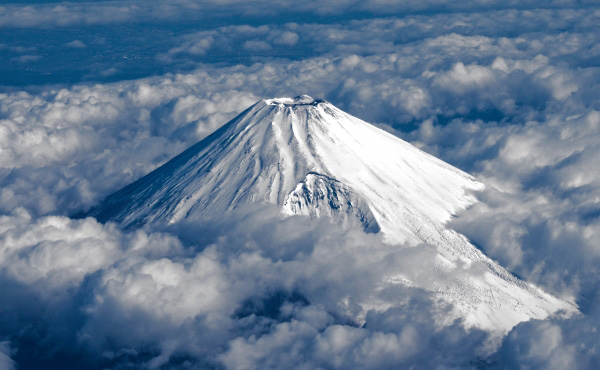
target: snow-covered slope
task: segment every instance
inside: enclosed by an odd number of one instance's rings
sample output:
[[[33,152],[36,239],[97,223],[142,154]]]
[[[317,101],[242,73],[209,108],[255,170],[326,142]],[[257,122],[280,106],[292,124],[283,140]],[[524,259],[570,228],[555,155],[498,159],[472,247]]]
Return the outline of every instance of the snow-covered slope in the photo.
[[[327,216],[331,218],[336,222],[348,226],[361,226],[366,232],[373,233],[379,232],[380,228],[370,209],[368,202],[361,194],[357,193],[342,183],[334,179],[321,174],[309,173],[286,198],[283,208],[284,212],[290,215],[303,215],[313,217],[317,217]]]
[[[211,135],[143,178],[109,197],[90,214],[102,221],[117,221],[125,227],[157,222],[174,223],[191,216],[222,214],[243,204],[261,202],[281,205],[284,213],[317,217],[326,215],[343,224],[363,227],[368,232],[382,232],[389,244],[417,245],[427,243],[437,247],[439,254],[435,261],[431,261],[431,268],[448,276],[446,283],[421,287],[454,304],[466,325],[504,332],[519,322],[533,318],[543,318],[559,310],[576,311],[574,306],[517,279],[484,255],[461,235],[445,227],[445,223],[458,211],[476,201],[468,192],[483,187],[471,176],[420,150],[394,136],[340,110],[327,102],[303,96],[295,98],[262,99]],[[456,272],[475,263],[483,265],[485,271],[477,276]],[[400,272],[387,280],[401,284],[413,284]],[[377,308],[373,302],[365,302],[364,308]]]

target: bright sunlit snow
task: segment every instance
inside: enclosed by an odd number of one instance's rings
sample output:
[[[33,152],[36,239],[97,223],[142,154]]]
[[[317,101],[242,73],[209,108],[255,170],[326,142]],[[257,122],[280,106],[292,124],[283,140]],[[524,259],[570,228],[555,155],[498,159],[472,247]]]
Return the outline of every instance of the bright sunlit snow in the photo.
[[[553,297],[517,279],[484,255],[463,237],[445,226],[452,215],[476,201],[468,192],[484,187],[470,176],[380,129],[345,113],[329,103],[305,95],[293,98],[262,99],[217,131],[150,174],[111,196],[90,214],[102,221],[116,221],[125,226],[140,226],[146,223],[175,223],[212,215],[224,215],[248,203],[275,203],[286,213],[313,216],[333,216],[333,220],[351,226],[360,225],[368,231],[372,224],[384,235],[386,243],[406,247],[417,247],[424,242],[435,246],[439,255],[426,262],[426,269],[446,277],[431,284],[416,284],[399,268],[390,275],[382,275],[382,283],[397,283],[423,288],[454,305],[467,326],[504,333],[520,322],[534,318],[543,319],[559,310],[569,315],[577,311],[573,304]],[[368,309],[383,310],[394,306],[402,297],[390,297],[385,300],[358,302],[362,309],[351,319],[364,323]],[[469,272],[473,269],[481,270],[475,276]]]

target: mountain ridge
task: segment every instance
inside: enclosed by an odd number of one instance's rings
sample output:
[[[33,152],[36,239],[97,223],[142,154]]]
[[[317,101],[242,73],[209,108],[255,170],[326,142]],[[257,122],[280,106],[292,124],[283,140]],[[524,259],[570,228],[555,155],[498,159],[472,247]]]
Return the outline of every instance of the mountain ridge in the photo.
[[[531,285],[517,279],[474,247],[466,238],[445,226],[452,216],[477,200],[468,192],[482,189],[483,185],[464,172],[418,149],[389,133],[345,113],[326,101],[304,95],[294,98],[262,99],[207,137],[148,175],[110,196],[98,207],[89,213],[100,221],[115,221],[128,228],[151,223],[173,224],[194,216],[222,215],[246,203],[272,203],[280,206],[283,214],[317,217],[326,216],[346,226],[361,225],[366,232],[382,232],[387,243],[410,246],[426,243],[436,247],[439,254],[431,267],[448,275],[449,282],[443,287],[429,286],[424,288],[455,305],[466,326],[506,331],[519,322],[534,318],[544,318],[557,311],[576,312],[576,307],[571,303],[551,296]],[[474,263],[484,265],[485,272],[481,278],[466,275],[455,278],[455,272]],[[401,282],[406,280],[401,271],[395,276],[390,276],[388,280]],[[364,310],[375,309],[370,302],[364,302]]]

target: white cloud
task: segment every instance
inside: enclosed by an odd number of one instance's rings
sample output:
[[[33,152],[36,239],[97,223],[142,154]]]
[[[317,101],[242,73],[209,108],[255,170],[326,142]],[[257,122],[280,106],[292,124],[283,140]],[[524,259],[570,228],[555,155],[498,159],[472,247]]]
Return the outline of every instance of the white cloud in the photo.
[[[460,62],[458,62],[452,66],[451,70],[436,77],[434,85],[438,85],[448,89],[460,91],[462,89],[480,89],[494,82],[494,76],[489,69],[475,64],[467,66]]]
[[[37,61],[41,58],[39,55],[33,55],[29,54],[27,55],[23,55],[16,57],[11,58],[11,61],[22,63],[36,62]]]
[[[41,353],[64,353],[94,360],[97,367],[137,366],[142,367],[274,367],[292,363],[305,368],[495,366],[541,368],[597,368],[597,302],[600,225],[600,187],[598,138],[600,127],[597,8],[571,9],[572,2],[549,2],[546,9],[526,10],[539,2],[470,2],[448,5],[443,2],[296,3],[285,11],[307,11],[299,23],[269,24],[286,4],[253,7],[231,0],[215,6],[200,2],[165,2],[79,3],[2,6],[0,27],[64,27],[181,19],[219,19],[219,9],[227,8],[239,16],[237,25],[217,27],[209,22],[150,50],[145,63],[159,63],[170,71],[183,65],[196,71],[108,84],[36,87],[27,89],[3,88],[0,99],[0,287],[15,297],[0,306],[0,366],[12,367],[30,343]],[[415,289],[376,290],[376,282],[400,267],[418,279],[438,279],[415,273],[434,251],[426,247],[409,251],[382,246],[377,237],[297,220],[280,221],[270,212],[166,230],[126,232],[90,219],[74,220],[64,217],[97,204],[103,197],[147,173],[183,149],[206,136],[261,97],[306,94],[324,98],[355,115],[387,128],[433,154],[473,173],[488,185],[478,204],[458,216],[451,224],[521,277],[559,295],[574,296],[585,314],[568,320],[551,319],[520,324],[504,340],[498,352],[485,352],[486,334],[447,321],[452,309]],[[10,63],[40,64],[48,56],[26,44],[1,46]],[[337,21],[327,17],[344,8],[392,17]],[[58,46],[85,47],[76,53],[93,50],[96,41],[70,35]],[[105,64],[96,72],[116,76],[123,71],[121,64]],[[371,302],[393,302],[376,310],[364,309]],[[419,15],[393,16],[427,9]]]
[[[451,307],[434,301],[425,292],[395,285],[381,286],[386,276],[409,265],[416,270],[429,260],[425,255],[436,252],[433,248],[409,249],[382,244],[379,237],[299,218],[283,219],[278,210],[267,208],[234,215],[227,220],[207,220],[205,224],[180,225],[174,229],[186,243],[169,233],[154,233],[140,230],[126,234],[111,225],[100,225],[94,219],[73,220],[65,217],[51,216],[34,219],[23,210],[0,219],[0,286],[23,286],[11,305],[1,307],[0,331],[36,319],[38,328],[52,329],[55,323],[68,320],[73,311],[80,311],[79,318],[66,333],[27,331],[16,334],[15,339],[48,342],[53,351],[63,351],[77,337],[77,345],[69,349],[75,356],[84,355],[103,362],[114,345],[132,349],[155,348],[150,357],[130,355],[130,361],[154,367],[170,363],[172,356],[182,355],[235,367],[240,358],[253,358],[250,367],[283,364],[291,358],[307,366],[392,366],[423,359],[431,349],[415,337],[447,343],[450,338],[462,338],[469,342],[470,349],[453,360],[459,363],[467,363],[486,338],[486,334],[477,330],[465,331],[459,321],[446,323],[454,314]],[[18,312],[20,305],[29,300],[40,302],[39,308]],[[45,306],[52,307],[53,315],[45,315]],[[360,321],[367,322],[361,329],[355,325]],[[398,265],[381,261],[403,261]],[[376,302],[383,307],[370,310]],[[432,364],[442,360],[432,357]],[[299,227],[310,232],[297,232]]]
[[[597,5],[594,0],[555,0],[546,2],[542,5],[533,0],[518,1],[492,1],[472,0],[456,3],[445,0],[411,1],[398,2],[382,0],[357,3],[351,0],[339,0],[331,1],[326,4],[314,0],[291,4],[285,1],[272,1],[258,0],[251,3],[238,0],[217,1],[177,0],[162,0],[150,3],[138,0],[132,0],[121,3],[62,3],[58,5],[52,2],[46,3],[21,5],[17,4],[8,4],[1,7],[0,27],[57,27],[137,22],[143,20],[171,21],[176,20],[197,20],[212,21],[230,17],[237,18],[269,18],[279,15],[297,14],[301,16],[311,15],[317,17],[322,17],[360,13],[374,16],[380,15],[421,13],[426,10],[433,12],[474,12],[499,9],[532,9],[539,13],[539,8],[552,9],[560,9],[578,6],[587,7]],[[562,23],[574,19],[562,18],[555,21]],[[529,16],[535,20],[535,13],[531,11]]]
[[[0,368],[7,370],[11,370],[16,369],[16,363],[11,359],[12,351],[10,346],[10,342],[6,341],[2,341],[1,343],[0,341]]]
[[[270,45],[267,42],[259,40],[251,40],[244,42],[243,47],[248,50],[257,51],[267,51],[272,49]]]
[[[276,36],[274,40],[274,43],[292,46],[297,44],[299,39],[299,35],[295,32],[290,31],[286,31]]]
[[[87,45],[81,41],[79,40],[74,40],[72,41],[65,44],[65,45],[72,48],[76,48],[81,49],[86,47]]]

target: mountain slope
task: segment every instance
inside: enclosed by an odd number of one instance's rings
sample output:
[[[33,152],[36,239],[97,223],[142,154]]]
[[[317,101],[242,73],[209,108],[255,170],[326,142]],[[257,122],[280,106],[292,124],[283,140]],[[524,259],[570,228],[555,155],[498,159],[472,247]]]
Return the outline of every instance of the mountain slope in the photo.
[[[368,205],[368,201],[362,196],[335,179],[322,175],[314,173],[309,173],[286,198],[283,208],[283,212],[290,215],[301,215],[313,217],[317,217],[327,216],[333,219],[338,223],[348,226],[362,226],[365,231],[371,233],[376,233],[380,231],[380,228]]]
[[[424,240],[428,225],[423,220],[438,224],[446,222],[454,212],[473,202],[473,198],[465,193],[465,189],[477,189],[482,186],[465,173],[417,149],[396,137],[345,113],[326,102],[302,97],[295,99],[273,99],[260,101],[205,140],[197,144],[151,174],[108,198],[93,214],[100,220],[112,220],[127,225],[161,221],[172,223],[196,213],[222,213],[246,202],[266,202],[283,204],[291,191],[311,172],[333,178],[342,183],[348,184],[376,205],[372,211],[391,242],[419,242]]]
[[[273,203],[281,206],[284,213],[317,217],[326,215],[343,224],[361,226],[368,232],[382,232],[388,243],[414,246],[423,243],[434,245],[440,254],[430,267],[448,276],[446,284],[421,287],[454,304],[467,325],[493,330],[506,331],[519,322],[533,318],[543,318],[558,310],[577,311],[573,305],[544,293],[535,287],[520,281],[484,255],[461,235],[443,226],[454,214],[476,200],[467,191],[483,188],[471,176],[420,150],[394,136],[340,110],[327,102],[303,96],[294,99],[288,98],[261,100],[208,137],[145,177],[109,197],[89,214],[102,221],[115,221],[126,227],[159,222],[174,223],[195,215],[219,215],[248,203]],[[456,272],[474,264],[481,264],[486,272],[477,277]],[[389,281],[407,285],[406,277],[399,270],[398,275],[389,277]],[[385,307],[390,302],[365,302],[364,309]]]

